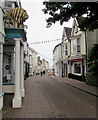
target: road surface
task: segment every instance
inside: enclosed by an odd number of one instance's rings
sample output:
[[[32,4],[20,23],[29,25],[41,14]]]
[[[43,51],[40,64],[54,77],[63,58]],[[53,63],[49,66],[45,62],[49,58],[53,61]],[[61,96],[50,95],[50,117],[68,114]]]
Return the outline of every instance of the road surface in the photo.
[[[33,76],[28,78],[25,82],[26,95],[24,99],[23,100],[23,104],[21,109],[12,109],[9,104],[8,106],[9,95],[6,95],[4,99],[5,99],[5,103],[4,101],[5,106],[3,110],[3,118],[96,118],[96,97],[87,93],[72,87],[59,81],[59,80],[51,78],[50,76],[44,76],[36,75],[38,76]],[[10,95],[10,98],[12,98],[12,95]],[[6,101],[7,99],[7,103]],[[66,78],[65,79],[66,81]]]

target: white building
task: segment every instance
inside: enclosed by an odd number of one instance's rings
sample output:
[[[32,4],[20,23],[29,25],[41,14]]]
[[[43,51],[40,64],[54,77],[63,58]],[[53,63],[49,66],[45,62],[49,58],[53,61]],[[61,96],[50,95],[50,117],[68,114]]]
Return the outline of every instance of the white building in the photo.
[[[62,48],[61,50],[62,46],[62,43],[61,43],[57,45],[56,45],[53,51],[53,61],[54,59],[53,63],[54,69],[54,74],[57,76],[62,76]]]
[[[0,1],[0,120],[1,118],[1,112],[3,105],[3,93],[2,88],[3,78],[2,74],[3,76],[3,50],[4,38],[5,34],[4,29],[3,14],[4,14],[3,7],[4,3],[3,5],[4,2],[1,0]]]
[[[44,71],[45,73],[48,72],[49,66],[48,60],[47,62],[44,58],[42,60],[39,55],[37,58],[37,60],[36,73],[37,75]]]
[[[74,78],[80,80],[85,81],[85,77],[84,79],[86,72],[86,43],[85,45],[86,41],[85,36],[85,32],[79,30],[81,29],[78,27],[81,21],[79,20],[81,19],[75,18],[73,22],[71,34],[72,38],[70,38],[70,55],[68,59],[68,70],[69,68],[68,73],[68,77]]]
[[[48,60],[47,62],[45,59],[42,59],[42,63],[41,67],[42,71],[48,72],[49,66]]]
[[[65,27],[63,32],[62,45],[63,67],[63,76],[67,76],[67,77],[83,81],[86,81],[87,82],[85,78],[86,78],[87,70],[88,69],[87,66],[87,61],[90,56],[92,48],[95,46],[93,45],[98,43],[98,30],[92,31],[94,32],[86,31],[80,31],[79,25],[83,20],[83,18],[76,17],[78,18],[75,18],[73,22],[72,29],[71,28],[67,28]]]
[[[4,46],[4,57],[3,72],[4,70],[3,77],[3,92],[6,93],[14,93],[14,97],[12,103],[12,107],[15,108],[20,108],[22,104],[22,97],[26,96],[25,95],[24,80],[24,48],[24,42],[28,41],[27,40],[26,36],[26,32],[23,26],[24,26],[23,23],[20,27],[19,21],[15,21],[16,25],[15,26],[14,22],[11,22],[8,15],[10,15],[10,14],[6,14],[4,18],[5,26],[5,34],[6,34]],[[5,9],[4,9],[6,13],[9,12],[10,12],[11,8],[18,8],[14,10],[20,10],[22,11],[20,12],[24,14],[25,15],[20,17],[25,17],[27,19],[28,17],[26,13],[21,7],[21,5],[20,0],[6,0],[5,3]],[[16,12],[14,11],[11,14],[15,14]],[[17,14],[20,15],[20,13],[17,12]],[[10,18],[14,20],[16,19]],[[17,9],[20,8],[22,9]],[[19,17],[18,18],[19,20]]]
[[[42,72],[42,68],[41,65],[42,67],[42,62],[40,58],[40,56],[38,56],[37,59],[37,69],[36,73],[37,75],[40,74],[41,70]]]
[[[31,75],[36,74],[37,68],[36,70],[37,66],[37,54],[38,54],[34,49],[29,47],[29,54],[28,52],[29,56],[29,65],[30,63],[29,70],[29,75]]]
[[[24,78],[27,79],[25,78],[29,77],[29,69],[30,65],[29,60],[29,46],[27,42],[28,41],[24,42]]]
[[[70,56],[71,53],[70,50],[71,52],[70,48],[71,50],[69,37],[71,36],[71,32],[72,28],[64,27],[63,31],[62,42],[62,64],[63,62],[62,71],[62,75],[63,77],[67,76],[68,78],[68,69],[69,71],[68,66],[68,59]]]

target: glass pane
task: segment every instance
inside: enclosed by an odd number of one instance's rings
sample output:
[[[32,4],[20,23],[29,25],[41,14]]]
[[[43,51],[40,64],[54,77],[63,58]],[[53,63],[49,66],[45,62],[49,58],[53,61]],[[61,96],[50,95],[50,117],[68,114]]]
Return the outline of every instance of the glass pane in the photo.
[[[77,45],[80,45],[80,39],[78,37],[77,41]]]
[[[77,52],[80,52],[80,45],[78,45],[77,48]]]
[[[80,64],[76,63],[74,65],[74,73],[82,74],[81,73],[81,64],[79,63]]]
[[[66,49],[65,54],[66,55],[68,55],[68,51]]]

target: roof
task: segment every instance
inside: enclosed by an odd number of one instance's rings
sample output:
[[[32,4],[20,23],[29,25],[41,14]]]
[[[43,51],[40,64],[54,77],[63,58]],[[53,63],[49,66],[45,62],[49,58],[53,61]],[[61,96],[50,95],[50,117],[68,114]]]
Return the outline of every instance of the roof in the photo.
[[[66,27],[64,27],[64,29],[66,33],[67,39],[70,35],[71,37],[71,34],[72,28]]]
[[[82,25],[80,24],[84,21],[84,17],[78,17],[77,15],[76,19],[79,25]]]
[[[38,54],[33,48],[29,47],[28,48],[30,49],[37,54]]]
[[[53,53],[57,47],[63,43],[59,43],[61,44],[56,45],[54,48]]]

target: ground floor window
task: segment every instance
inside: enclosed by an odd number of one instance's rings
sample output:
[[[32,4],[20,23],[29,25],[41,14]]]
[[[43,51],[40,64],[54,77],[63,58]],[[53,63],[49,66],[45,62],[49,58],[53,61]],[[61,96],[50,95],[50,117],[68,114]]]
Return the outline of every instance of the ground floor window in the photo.
[[[4,53],[3,58],[3,84],[7,83],[11,83],[12,82],[11,73],[11,57],[10,53]]]
[[[74,73],[82,74],[81,73],[81,63],[80,62],[76,62],[75,64],[74,62]]]

